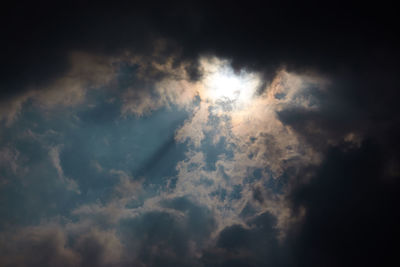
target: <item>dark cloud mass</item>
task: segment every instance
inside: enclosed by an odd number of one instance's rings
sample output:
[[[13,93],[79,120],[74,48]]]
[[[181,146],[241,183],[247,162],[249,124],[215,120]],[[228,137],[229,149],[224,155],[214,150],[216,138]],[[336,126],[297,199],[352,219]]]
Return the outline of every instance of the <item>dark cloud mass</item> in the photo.
[[[389,2],[370,3],[301,1],[295,3],[278,1],[137,1],[102,2],[98,1],[17,1],[1,8],[0,147],[0,266],[255,266],[398,266],[400,174],[399,49],[396,7]],[[226,64],[244,81],[254,73],[260,80],[254,97],[245,105],[237,99],[224,96],[214,100],[207,90],[210,68]]]

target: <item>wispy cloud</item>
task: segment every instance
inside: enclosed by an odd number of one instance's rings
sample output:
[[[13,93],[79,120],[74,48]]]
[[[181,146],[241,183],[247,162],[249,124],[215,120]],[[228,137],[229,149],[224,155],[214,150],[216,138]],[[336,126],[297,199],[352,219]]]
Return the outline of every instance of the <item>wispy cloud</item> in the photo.
[[[50,160],[52,163],[57,172],[59,178],[61,182],[65,184],[68,190],[71,190],[79,194],[80,194],[79,187],[77,183],[72,179],[64,175],[64,172],[61,166],[60,159],[60,153],[62,148],[62,144],[57,146],[51,147],[50,146],[48,154],[49,153]]]

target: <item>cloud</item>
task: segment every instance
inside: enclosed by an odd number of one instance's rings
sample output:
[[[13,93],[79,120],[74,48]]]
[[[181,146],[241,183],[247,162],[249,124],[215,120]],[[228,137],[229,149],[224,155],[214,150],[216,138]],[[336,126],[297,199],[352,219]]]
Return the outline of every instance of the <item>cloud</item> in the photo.
[[[319,99],[311,94],[311,91],[324,91],[328,82],[324,79],[317,76],[292,74],[282,70],[267,87],[262,89],[262,93],[254,96],[247,105],[227,109],[221,106],[233,104],[224,100],[213,102],[206,98],[200,100],[200,104],[193,110],[193,114],[177,132],[175,137],[178,142],[188,142],[189,146],[186,155],[186,159],[177,164],[178,178],[173,193],[178,196],[191,195],[199,202],[213,209],[220,229],[230,225],[239,224],[244,224],[246,220],[267,211],[277,217],[278,222],[276,226],[279,231],[279,238],[283,239],[287,230],[302,218],[302,213],[292,214],[289,201],[285,200],[285,196],[290,189],[291,180],[298,176],[304,166],[317,166],[322,158],[320,151],[315,149],[303,140],[291,127],[280,122],[279,113],[295,107],[319,112]],[[303,183],[308,180],[304,176]]]
[[[43,227],[45,226],[28,227],[15,232],[16,233],[2,233],[0,241],[1,253],[0,257],[4,266],[77,266],[80,262],[79,255],[70,248],[68,248],[66,235],[61,228],[56,225],[51,225]]]
[[[15,148],[10,144],[0,148],[0,185],[6,184],[10,181],[11,177],[15,177],[22,176],[28,172],[28,167],[24,166],[24,156]]]
[[[70,68],[68,72],[45,88],[41,88],[36,94],[35,99],[42,108],[53,108],[57,106],[73,106],[81,103],[84,99],[87,90],[94,89],[107,85],[111,82],[115,75],[115,68],[112,63],[117,59],[108,57],[103,57],[82,52],[72,52],[70,56]]]
[[[32,93],[28,92],[28,93],[22,95],[14,98],[8,101],[1,101],[0,104],[0,121],[4,121],[6,126],[10,126],[16,119],[20,113],[23,105],[30,97]]]
[[[397,259],[393,245],[398,238],[396,213],[399,175],[398,108],[400,82],[397,69],[399,59],[395,10],[390,5],[319,4],[313,2],[292,3],[268,3],[268,7],[258,1],[241,4],[173,1],[154,9],[154,3],[69,3],[58,9],[46,3],[18,3],[15,7],[6,8],[0,20],[6,26],[0,47],[3,52],[0,83],[0,120],[6,126],[1,134],[0,165],[3,186],[16,176],[32,177],[30,186],[53,174],[66,188],[78,192],[78,183],[83,194],[65,199],[54,192],[52,182],[31,187],[18,184],[0,187],[7,222],[0,225],[17,225],[15,231],[1,229],[1,261],[10,266],[53,266],[105,265],[105,266],[381,265]],[[212,99],[206,95],[208,73],[203,59],[218,58],[232,68],[231,74],[252,73],[261,80],[250,105],[238,105],[225,99]],[[163,131],[150,118],[160,108],[167,119],[169,110],[177,108],[191,115],[182,123],[178,118],[171,125],[179,125],[173,137],[169,131],[166,142]],[[55,142],[45,132],[57,125],[70,135],[58,136]],[[117,156],[97,141],[115,139],[122,140],[115,149]],[[124,120],[134,126],[119,134],[104,129],[117,127]],[[168,151],[174,151],[175,140],[186,152],[183,159]],[[96,126],[83,119],[89,107],[96,118]],[[40,143],[40,148],[20,138],[21,131]],[[124,139],[136,130],[145,132],[146,138]],[[64,221],[51,224],[40,222],[58,214]],[[75,123],[54,111],[71,111]],[[42,149],[48,164],[36,164]],[[150,148],[156,147],[146,163]],[[61,152],[69,155],[64,163]],[[103,102],[113,108],[102,108]],[[98,170],[95,175],[86,169]],[[77,151],[67,146],[69,141]],[[141,126],[147,123],[155,128]]]
[[[368,108],[374,106],[373,112],[389,114],[393,110],[398,80],[394,72],[398,56],[395,38],[394,15],[385,5],[373,7],[366,5],[361,9],[356,5],[348,5],[345,10],[340,3],[327,7],[311,2],[293,5],[282,3],[265,6],[258,2],[237,6],[223,2],[211,5],[203,2],[184,3],[180,1],[173,1],[154,11],[152,2],[138,5],[134,3],[117,3],[110,9],[109,5],[98,3],[95,8],[89,4],[69,4],[60,9],[49,11],[46,4],[38,6],[27,3],[22,6],[10,6],[4,21],[13,21],[3,37],[2,51],[7,51],[4,56],[1,99],[10,99],[23,95],[32,88],[48,88],[50,84],[64,76],[70,70],[69,57],[73,51],[81,51],[101,57],[119,57],[126,54],[143,58],[147,66],[155,67],[167,63],[173,67],[183,66],[191,78],[200,78],[198,58],[209,55],[230,59],[236,69],[244,68],[260,71],[267,77],[273,77],[276,71],[285,66],[289,72],[299,72],[318,71],[341,83],[333,95],[346,98],[353,104],[360,104],[362,112],[373,111]],[[67,84],[76,84],[62,78],[61,86]],[[153,76],[153,71],[143,71],[144,76]],[[375,88],[381,88],[383,94],[375,94]],[[72,90],[77,98],[81,96],[78,90]],[[58,94],[49,92],[50,97]],[[245,20],[242,14],[248,14]]]
[[[123,246],[114,231],[101,231],[95,228],[88,232],[83,234],[78,237],[74,246],[75,250],[81,255],[81,266],[111,266],[115,265],[120,264],[122,260]]]
[[[345,144],[330,149],[323,164],[316,169],[310,183],[305,184],[293,191],[290,197],[295,209],[302,207],[306,210],[303,222],[297,227],[293,228],[288,242],[293,252],[294,260],[301,266],[319,265],[328,263],[334,266],[342,265],[347,266],[361,265],[372,266],[378,264],[390,264],[390,262],[397,261],[397,255],[393,245],[399,237],[399,232],[397,228],[398,216],[396,212],[398,200],[398,175],[396,180],[388,179],[385,169],[385,156],[376,140],[365,140],[359,148],[344,149]]]
[[[0,238],[0,246],[2,250],[0,257],[5,266],[53,266],[54,264],[62,266],[129,266],[133,264],[137,266],[162,266],[174,264],[183,265],[201,265],[198,261],[202,254],[202,249],[208,244],[208,240],[215,228],[215,224],[212,214],[206,207],[200,206],[185,198],[175,198],[163,202],[164,211],[148,210],[136,216],[128,217],[118,220],[118,228],[103,228],[98,220],[89,221],[81,220],[74,222],[67,220],[56,220],[52,222],[44,222],[37,226],[19,227],[12,232],[2,232]]]
[[[71,211],[72,214],[78,216],[81,221],[86,221],[107,228],[115,226],[122,218],[131,216],[131,212],[126,206],[133,201],[138,201],[143,193],[142,186],[142,181],[138,180],[135,180],[123,171],[117,170],[111,170],[109,174],[119,177],[119,182],[113,187],[111,199],[105,203],[98,201],[94,203],[81,205]]]
[[[60,151],[62,147],[63,146],[56,146],[54,147],[50,147],[49,150],[49,156],[52,163],[57,172],[58,176],[61,182],[65,184],[68,190],[71,190],[79,194],[80,194],[79,188],[77,183],[72,179],[64,175],[64,172],[61,166],[60,159]]]
[[[122,263],[122,257],[123,247],[114,231],[108,231],[100,230],[92,225],[91,229],[88,229],[84,232],[78,233],[70,227],[66,227],[56,221],[35,226],[26,227],[17,229],[12,233],[2,233],[0,237],[0,247],[2,251],[0,257],[4,266],[86,266],[111,266]]]
[[[189,108],[189,106],[197,95],[200,85],[196,82],[190,80],[190,75],[185,64],[174,66],[173,63],[175,56],[168,57],[166,61],[159,63],[155,61],[157,58],[157,50],[153,55],[146,57],[139,57],[125,58],[137,67],[136,73],[136,82],[128,87],[122,94],[123,102],[121,113],[125,115],[132,113],[138,116],[147,115],[153,111],[165,106],[176,105],[182,108]]]
[[[249,223],[246,228],[241,225],[233,225],[222,230],[214,247],[211,248],[204,253],[202,260],[206,266],[247,266],[276,265],[287,264],[280,254],[280,247],[277,238],[277,233],[275,227],[275,217],[268,213],[263,213]]]
[[[69,56],[69,63],[70,67],[64,75],[47,84],[46,86],[38,88],[32,85],[23,93],[4,102],[0,101],[1,114],[0,119],[4,120],[9,127],[16,119],[21,112],[24,104],[29,100],[44,110],[53,110],[56,108],[74,106],[83,102],[86,94],[87,90],[104,86],[111,82],[114,76],[113,58],[108,58],[82,52],[71,52]]]
[[[121,222],[123,228],[125,232],[124,240],[128,245],[128,250],[137,252],[137,257],[135,262],[152,266],[178,265],[183,266],[189,265],[193,266],[200,265],[197,261],[201,254],[201,250],[207,243],[209,237],[215,228],[215,223],[212,214],[206,207],[200,206],[186,198],[182,197],[162,202],[162,206],[170,209],[170,211],[150,211],[145,213],[140,216],[125,220]]]

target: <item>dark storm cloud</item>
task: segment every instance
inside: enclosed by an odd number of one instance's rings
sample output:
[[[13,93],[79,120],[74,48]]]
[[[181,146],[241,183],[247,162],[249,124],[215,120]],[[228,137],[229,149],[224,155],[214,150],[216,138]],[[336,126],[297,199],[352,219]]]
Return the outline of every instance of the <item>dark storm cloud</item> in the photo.
[[[400,237],[398,226],[400,218],[398,213],[399,195],[399,178],[388,172],[389,154],[376,142],[369,140],[363,143],[359,149],[352,149],[344,151],[345,144],[331,149],[327,155],[326,160],[317,171],[310,184],[305,185],[296,189],[292,196],[296,207],[303,206],[307,209],[303,224],[297,229],[293,231],[293,235],[288,240],[294,254],[294,259],[298,266],[366,266],[389,265],[398,263],[396,244]]]
[[[313,67],[319,70],[336,70],[342,68],[353,70],[379,70],[389,69],[396,66],[397,44],[393,42],[395,33],[393,12],[388,13],[389,8],[336,2],[324,5],[312,2],[286,3],[255,1],[234,4],[227,1],[218,1],[217,3],[176,1],[160,4],[151,1],[139,4],[124,1],[113,4],[87,1],[71,2],[56,5],[49,2],[33,3],[24,1],[3,10],[2,23],[4,27],[2,47],[2,96],[11,95],[23,89],[28,84],[39,85],[45,83],[61,74],[68,68],[67,53],[73,50],[79,50],[110,54],[120,53],[127,50],[143,54],[151,54],[156,38],[167,38],[168,44],[159,59],[181,50],[177,63],[182,59],[195,60],[201,53],[210,53],[231,58],[234,65],[273,70],[283,64],[295,70]],[[195,77],[195,65],[190,65],[187,70]]]
[[[151,54],[156,45],[155,41],[162,36],[156,26],[168,20],[169,12],[163,12],[168,9],[167,3],[154,9],[151,4],[138,5],[129,3],[129,1],[111,6],[105,3],[95,3],[76,1],[55,4],[50,2],[32,3],[28,1],[23,1],[2,10],[2,25],[6,25],[2,34],[3,43],[1,48],[2,52],[2,78],[1,87],[2,91],[1,98],[10,97],[20,93],[28,86],[43,87],[64,73],[69,69],[68,54],[76,50],[109,55],[117,55],[127,50],[144,55]],[[174,52],[174,46],[166,46],[165,51],[165,57]],[[158,60],[165,61],[164,54],[160,53]]]
[[[72,63],[68,58],[71,52],[80,51],[109,56],[120,56],[128,51],[132,55],[151,56],[151,61],[164,62],[172,57],[174,68],[184,62],[188,75],[195,79],[200,73],[197,67],[197,59],[202,55],[214,55],[231,59],[234,67],[260,70],[268,77],[272,77],[278,69],[285,67],[288,71],[301,72],[315,72],[332,80],[329,94],[323,96],[323,110],[317,114],[297,110],[283,112],[282,120],[304,134],[309,135],[304,126],[310,124],[336,139],[351,131],[366,131],[377,126],[382,127],[398,122],[397,104],[399,81],[396,68],[399,57],[394,14],[388,5],[361,5],[336,2],[328,4],[322,4],[309,1],[298,3],[285,3],[254,1],[235,4],[222,0],[216,3],[176,1],[156,5],[152,0],[141,5],[123,1],[112,5],[106,3],[73,1],[64,4],[20,2],[2,11],[2,24],[7,26],[2,33],[2,76],[0,84],[2,112],[12,108],[7,105],[11,98],[33,88],[40,89],[68,72]],[[152,79],[158,79],[153,72]]]
[[[151,1],[144,4],[135,4],[125,1],[111,5],[106,3],[73,1],[65,4],[21,2],[2,11],[2,25],[7,25],[2,33],[1,98],[4,102],[30,88],[42,88],[67,72],[70,67],[69,54],[74,51],[83,51],[103,55],[120,55],[125,52],[147,56],[153,55],[162,40],[162,48],[152,60],[164,62],[173,55],[175,67],[185,61],[188,74],[193,78],[198,77],[197,60],[199,56],[207,54],[230,58],[233,66],[261,70],[270,78],[283,65],[290,71],[300,72],[312,70],[334,79],[333,92],[334,102],[350,106],[358,112],[357,116],[343,112],[337,121],[393,119],[397,117],[396,100],[398,93],[399,79],[396,74],[399,56],[396,39],[395,17],[389,6],[381,5],[377,6],[335,2],[328,4],[309,2],[279,4],[275,2],[252,1],[235,4],[222,0],[216,3],[176,1],[157,5]],[[337,105],[336,110],[343,108]]]

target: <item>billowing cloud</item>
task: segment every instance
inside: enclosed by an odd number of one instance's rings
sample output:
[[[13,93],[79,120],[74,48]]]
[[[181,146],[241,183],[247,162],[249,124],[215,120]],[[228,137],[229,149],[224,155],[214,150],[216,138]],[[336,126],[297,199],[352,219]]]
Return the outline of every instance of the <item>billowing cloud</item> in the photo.
[[[46,227],[38,226],[25,228],[13,234],[10,233],[2,234],[0,243],[2,264],[5,266],[50,266],[54,265],[61,266],[77,266],[79,263],[79,256],[71,249],[67,247],[67,238],[64,232],[56,225],[49,225]]]

